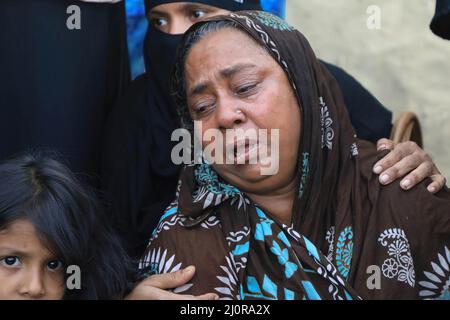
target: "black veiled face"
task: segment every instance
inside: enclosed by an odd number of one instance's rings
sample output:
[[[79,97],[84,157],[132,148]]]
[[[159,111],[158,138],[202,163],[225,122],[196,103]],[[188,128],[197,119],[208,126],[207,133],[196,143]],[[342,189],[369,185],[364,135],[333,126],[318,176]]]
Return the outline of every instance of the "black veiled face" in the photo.
[[[240,164],[236,161],[232,164],[212,164],[216,171],[229,182],[245,192],[263,194],[281,189],[295,180],[300,139],[300,109],[293,89],[284,71],[268,53],[244,32],[231,28],[226,28],[208,35],[192,47],[187,57],[185,68],[188,107],[192,118],[202,123],[202,146],[210,148],[216,141],[206,140],[204,133],[211,128],[222,132],[225,146],[235,145],[236,141],[226,139],[226,130],[251,130],[268,129],[267,148],[274,152],[278,141],[279,158],[278,169],[272,174],[262,175],[263,162]],[[249,152],[253,147],[260,148],[263,143],[258,135],[257,141],[249,141],[242,156],[248,160]],[[274,133],[278,128],[279,139]]]
[[[162,31],[171,34],[183,34],[194,24],[207,18],[215,16],[229,13],[229,11],[216,7],[198,3],[186,2],[178,2],[176,3],[170,3],[157,6],[149,12],[148,17],[150,24]]]

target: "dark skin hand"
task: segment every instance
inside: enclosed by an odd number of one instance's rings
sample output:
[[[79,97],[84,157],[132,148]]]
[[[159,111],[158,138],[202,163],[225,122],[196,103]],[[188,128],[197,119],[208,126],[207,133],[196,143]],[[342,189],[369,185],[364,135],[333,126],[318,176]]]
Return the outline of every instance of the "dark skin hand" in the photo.
[[[145,280],[141,281],[125,299],[128,300],[217,300],[218,298],[217,294],[210,293],[199,296],[176,294],[170,291],[170,289],[174,289],[187,283],[191,280],[195,273],[195,266],[190,266],[186,268],[173,273],[160,274],[152,276]]]
[[[388,139],[380,139],[377,144],[378,151],[387,150],[392,150],[386,156],[374,165],[373,172],[380,175],[380,183],[384,185],[390,184],[397,179],[404,177],[400,183],[401,188],[405,190],[409,190],[428,177],[434,181],[426,187],[430,193],[436,193],[442,189],[446,183],[446,178],[442,175],[429,155],[414,142],[405,142],[394,145],[394,142]]]

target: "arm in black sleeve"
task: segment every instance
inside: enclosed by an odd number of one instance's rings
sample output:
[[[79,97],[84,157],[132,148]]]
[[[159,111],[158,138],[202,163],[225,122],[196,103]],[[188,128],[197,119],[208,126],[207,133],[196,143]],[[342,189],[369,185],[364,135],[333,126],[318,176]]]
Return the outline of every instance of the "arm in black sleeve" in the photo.
[[[336,79],[343,94],[344,100],[349,112],[352,124],[359,138],[376,143],[380,138],[389,138],[392,127],[392,113],[388,110],[366,89],[355,79],[342,69],[334,65],[321,61],[324,65]]]
[[[124,95],[118,102],[108,119],[104,135],[101,177],[105,201],[111,218],[127,249],[130,256],[138,259],[144,251],[152,232],[165,209],[175,197],[175,192],[179,168],[171,162],[171,138],[172,127],[163,116],[164,110],[156,107],[157,103],[152,95],[151,84],[144,75],[133,82]]]
[[[139,229],[145,224],[148,229],[147,238],[160,217],[155,217],[155,222],[141,223],[141,212],[142,202],[145,195],[151,194],[152,185],[148,152],[152,140],[145,132],[145,111],[142,107],[146,104],[145,87],[145,81],[143,77],[134,81],[117,103],[108,118],[105,128],[103,141],[101,175],[102,190],[106,207],[113,225],[119,234],[130,256],[135,257],[140,255],[139,249],[140,243],[144,249],[146,245],[141,243],[146,240],[140,239]]]

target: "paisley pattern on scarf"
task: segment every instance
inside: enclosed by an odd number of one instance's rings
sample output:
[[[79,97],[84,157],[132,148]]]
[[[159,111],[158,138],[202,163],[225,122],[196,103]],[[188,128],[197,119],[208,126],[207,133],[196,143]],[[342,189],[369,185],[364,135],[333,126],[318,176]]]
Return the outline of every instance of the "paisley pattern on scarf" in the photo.
[[[286,31],[294,31],[295,29],[283,20],[280,18],[276,16],[269,13],[264,12],[260,12],[254,13],[253,16],[266,26],[279,30]]]
[[[415,275],[413,259],[411,255],[409,242],[406,236],[405,231],[399,228],[391,228],[382,232],[377,240],[385,247],[387,247],[388,258],[383,262],[382,271],[384,276],[390,279],[395,279],[398,281],[407,283],[411,287],[415,287]]]
[[[336,261],[337,267],[340,273],[347,279],[350,269],[353,251],[353,234],[352,227],[350,226],[344,229],[339,236],[336,247]]]

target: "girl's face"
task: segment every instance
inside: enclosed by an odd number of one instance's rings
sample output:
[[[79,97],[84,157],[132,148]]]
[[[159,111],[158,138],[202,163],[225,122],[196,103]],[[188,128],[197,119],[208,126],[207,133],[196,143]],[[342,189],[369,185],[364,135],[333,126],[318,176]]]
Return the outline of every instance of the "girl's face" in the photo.
[[[62,299],[65,290],[64,281],[64,269],[62,264],[47,248],[38,235],[32,223],[29,220],[23,219],[10,224],[6,229],[0,230],[0,300],[13,300],[36,299],[55,300]]]

